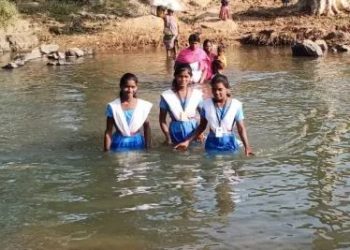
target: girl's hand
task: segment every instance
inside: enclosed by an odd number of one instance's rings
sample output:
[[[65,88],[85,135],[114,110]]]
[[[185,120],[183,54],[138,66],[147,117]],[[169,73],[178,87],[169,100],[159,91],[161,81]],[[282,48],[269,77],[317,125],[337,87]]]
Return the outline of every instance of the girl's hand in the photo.
[[[205,137],[203,133],[199,134],[201,135],[197,135],[199,136],[195,139],[198,141],[202,144],[205,142]]]
[[[166,139],[163,143],[165,145],[171,146],[172,144],[171,140],[170,139]]]
[[[183,142],[176,145],[175,145],[174,149],[175,149],[183,151],[187,150],[187,149],[189,146],[189,141],[187,140]]]
[[[255,155],[252,150],[250,146],[249,145],[246,149],[245,147],[245,155],[248,156],[254,156]]]

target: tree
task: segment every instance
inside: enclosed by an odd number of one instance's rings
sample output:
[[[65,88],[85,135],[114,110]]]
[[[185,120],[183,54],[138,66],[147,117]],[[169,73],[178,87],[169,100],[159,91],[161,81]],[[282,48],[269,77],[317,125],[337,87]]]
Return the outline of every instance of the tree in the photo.
[[[336,15],[344,11],[349,12],[350,12],[350,0],[299,0],[298,4],[300,9],[309,10],[312,14],[317,15]]]

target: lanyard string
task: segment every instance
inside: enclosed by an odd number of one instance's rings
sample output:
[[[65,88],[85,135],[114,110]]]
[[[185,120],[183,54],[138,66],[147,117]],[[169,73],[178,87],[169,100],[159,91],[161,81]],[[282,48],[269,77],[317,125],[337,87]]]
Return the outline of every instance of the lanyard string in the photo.
[[[219,125],[219,127],[221,127],[221,123],[225,116],[227,112],[228,107],[227,106],[227,100],[226,100],[222,109],[220,109],[220,108],[214,101],[215,105],[214,103],[216,111],[216,113],[215,111],[216,115]],[[220,115],[218,114],[219,112],[220,114]]]
[[[180,93],[176,92],[178,98],[181,104],[183,111],[185,111],[187,101],[188,93],[188,89],[187,87],[185,99],[183,101],[179,94]]]

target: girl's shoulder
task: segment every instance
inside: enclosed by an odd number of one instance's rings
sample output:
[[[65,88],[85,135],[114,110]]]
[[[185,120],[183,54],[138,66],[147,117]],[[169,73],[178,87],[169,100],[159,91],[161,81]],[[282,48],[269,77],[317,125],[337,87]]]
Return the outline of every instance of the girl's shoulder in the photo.
[[[108,103],[107,102],[107,106],[111,106],[115,105],[119,103],[120,105],[121,100],[120,102],[120,98],[117,98],[112,101]]]
[[[242,101],[241,103],[238,99],[234,98],[231,98],[231,105],[236,105],[234,106],[242,107]]]
[[[137,104],[140,105],[154,105],[152,103],[143,99],[139,98],[137,98]]]

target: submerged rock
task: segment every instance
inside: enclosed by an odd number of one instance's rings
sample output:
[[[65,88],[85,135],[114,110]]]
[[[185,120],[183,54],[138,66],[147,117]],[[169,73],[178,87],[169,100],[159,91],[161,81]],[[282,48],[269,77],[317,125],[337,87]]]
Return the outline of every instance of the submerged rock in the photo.
[[[305,40],[302,42],[297,43],[291,47],[292,51],[292,55],[296,57],[300,56],[303,57],[319,57],[323,56],[323,52],[320,46],[314,42],[310,40]]]
[[[6,65],[2,67],[4,69],[11,70],[19,67],[18,66],[15,62],[11,62]]]

